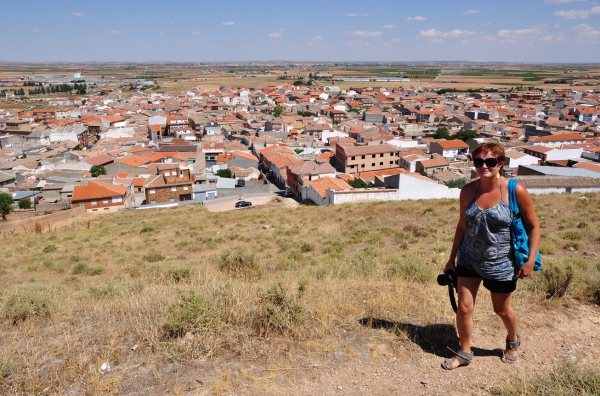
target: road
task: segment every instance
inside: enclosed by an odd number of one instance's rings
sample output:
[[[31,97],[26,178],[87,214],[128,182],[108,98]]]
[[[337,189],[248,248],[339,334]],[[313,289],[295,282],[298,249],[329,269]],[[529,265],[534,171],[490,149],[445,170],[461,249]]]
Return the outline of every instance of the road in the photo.
[[[216,198],[218,199],[203,202],[203,206],[207,208],[211,212],[218,212],[234,210],[244,210],[247,208],[235,208],[235,203],[241,200],[238,196],[232,196],[234,197]],[[268,193],[245,195],[242,200],[252,202],[253,207],[258,206],[265,205],[271,202],[275,198],[281,195],[275,192]],[[287,198],[286,201],[293,201],[293,199]]]

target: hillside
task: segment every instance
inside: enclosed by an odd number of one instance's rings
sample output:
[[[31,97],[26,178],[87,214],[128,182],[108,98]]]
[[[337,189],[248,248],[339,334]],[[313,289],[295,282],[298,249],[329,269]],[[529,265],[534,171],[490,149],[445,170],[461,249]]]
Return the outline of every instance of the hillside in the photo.
[[[512,366],[501,363],[498,349],[503,347],[503,327],[492,311],[488,293],[481,293],[475,315],[475,362],[454,372],[441,371],[440,362],[458,348],[453,314],[445,290],[434,281],[447,259],[458,215],[458,201],[389,202],[321,207],[260,207],[213,214],[200,207],[125,212],[112,215],[80,217],[56,226],[50,233],[13,235],[2,239],[0,347],[0,394],[142,395],[187,394],[431,394],[521,394],[564,381],[562,394],[579,394],[587,388],[592,394],[600,389],[600,331],[600,197],[575,195],[534,196],[542,228],[543,271],[520,283],[512,301],[520,316],[523,345],[518,363]],[[110,363],[110,372],[100,373],[103,362]]]

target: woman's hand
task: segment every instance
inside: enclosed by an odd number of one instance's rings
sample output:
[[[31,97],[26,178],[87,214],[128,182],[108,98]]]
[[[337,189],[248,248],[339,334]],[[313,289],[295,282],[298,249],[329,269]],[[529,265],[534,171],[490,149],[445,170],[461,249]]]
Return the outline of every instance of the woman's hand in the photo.
[[[517,274],[518,279],[523,279],[531,275],[533,271],[534,267],[534,262],[528,263],[530,262],[526,262],[520,269]]]
[[[450,270],[454,271],[455,269],[455,265],[454,260],[449,260],[446,264],[444,269],[443,272],[445,273]]]

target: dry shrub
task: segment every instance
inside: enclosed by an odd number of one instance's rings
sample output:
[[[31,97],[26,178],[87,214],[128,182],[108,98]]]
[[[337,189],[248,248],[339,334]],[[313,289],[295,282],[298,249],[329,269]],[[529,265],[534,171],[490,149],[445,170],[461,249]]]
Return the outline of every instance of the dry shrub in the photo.
[[[306,290],[307,282],[301,282],[296,296],[288,293],[281,283],[277,283],[272,285],[260,294],[260,304],[258,310],[254,313],[253,322],[253,327],[259,336],[266,336],[271,333],[286,334],[292,336],[299,336],[302,332],[306,317],[305,307],[300,301]]]
[[[526,395],[556,395],[569,396],[596,395],[600,394],[600,371],[593,368],[587,368],[570,362],[566,362],[555,369],[540,373],[530,374],[532,373],[518,375],[510,381],[506,381],[501,385],[495,386],[490,389],[490,394],[499,396]]]
[[[51,288],[36,286],[25,286],[12,292],[8,297],[3,308],[3,316],[14,324],[32,318],[42,318],[50,316],[52,310],[56,304],[57,291]]]
[[[13,370],[15,366],[15,360],[13,355],[5,351],[0,352],[0,381],[9,375]]]
[[[165,333],[168,337],[179,337],[184,336],[188,332],[193,334],[217,328],[221,320],[222,312],[211,298],[193,290],[179,291],[179,298],[177,302],[170,305],[168,309],[167,321],[164,327]]]
[[[540,243],[539,249],[541,254],[544,255],[552,255],[556,253],[556,245],[553,241],[549,240],[542,240]]]
[[[219,259],[219,269],[235,277],[248,278],[259,277],[262,272],[255,254],[250,252],[245,252],[239,249],[232,251],[228,251],[222,254]]]

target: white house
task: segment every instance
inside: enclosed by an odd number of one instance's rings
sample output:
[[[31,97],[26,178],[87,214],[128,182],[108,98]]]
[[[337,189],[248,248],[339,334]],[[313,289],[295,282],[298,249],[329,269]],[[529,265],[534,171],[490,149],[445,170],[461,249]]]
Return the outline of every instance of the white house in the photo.
[[[534,165],[539,164],[540,158],[521,152],[513,150],[505,151],[505,155],[507,159],[506,162],[508,162],[508,166],[513,169],[517,169],[521,165]]]
[[[429,178],[416,173],[404,173],[390,176],[385,178],[385,184],[387,188],[397,188],[397,200],[441,199],[448,199],[446,198],[458,199],[460,195],[460,189],[450,188]]]

